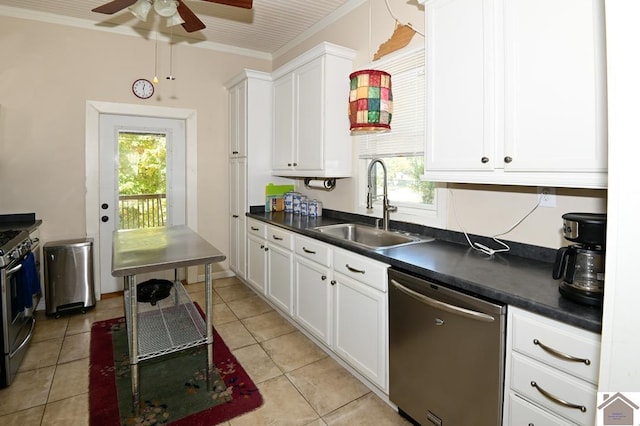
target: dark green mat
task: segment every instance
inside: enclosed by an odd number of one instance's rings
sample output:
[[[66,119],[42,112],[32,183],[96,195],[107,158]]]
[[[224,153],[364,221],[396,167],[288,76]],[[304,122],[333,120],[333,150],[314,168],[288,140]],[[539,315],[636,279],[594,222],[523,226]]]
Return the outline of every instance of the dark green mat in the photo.
[[[127,336],[124,317],[93,323],[91,333],[90,378],[90,425],[138,424],[153,425],[171,424],[176,425],[214,425],[259,407],[262,403],[262,397],[254,384],[214,329],[214,357],[215,369],[212,391],[207,391],[206,374],[206,347],[195,348],[143,361],[139,364],[141,412],[137,419],[131,416],[132,401]]]

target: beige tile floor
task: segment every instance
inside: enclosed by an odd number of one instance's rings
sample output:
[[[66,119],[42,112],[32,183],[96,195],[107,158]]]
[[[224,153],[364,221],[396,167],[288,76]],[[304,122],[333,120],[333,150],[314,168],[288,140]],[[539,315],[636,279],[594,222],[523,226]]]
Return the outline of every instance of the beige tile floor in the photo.
[[[237,279],[227,278],[214,281],[214,308],[213,323],[229,347],[257,385],[264,399],[264,404],[256,410],[233,419],[225,425],[408,425],[398,414]],[[0,390],[0,424],[4,426],[56,425],[73,426],[88,425],[88,378],[90,326],[95,321],[123,316],[122,297],[102,299],[88,314],[77,314],[56,319],[48,318],[40,311],[36,312],[38,320],[33,340],[13,384],[8,388]],[[204,306],[204,283],[199,283],[186,286],[192,299]]]

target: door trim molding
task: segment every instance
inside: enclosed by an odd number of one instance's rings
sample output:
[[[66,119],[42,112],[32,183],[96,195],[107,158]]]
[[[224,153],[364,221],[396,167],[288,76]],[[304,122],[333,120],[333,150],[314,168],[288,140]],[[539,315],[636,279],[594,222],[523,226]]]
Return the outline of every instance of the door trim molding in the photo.
[[[99,226],[100,216],[98,208],[99,202],[99,126],[101,114],[128,115],[153,117],[185,120],[186,166],[187,205],[186,210],[186,224],[196,231],[198,227],[197,220],[197,123],[196,110],[190,109],[152,106],[106,102],[88,100],[86,104],[85,117],[85,209],[86,236],[94,240],[94,279],[96,294],[100,298],[100,253]],[[197,281],[197,268],[189,268],[187,280],[191,282]]]

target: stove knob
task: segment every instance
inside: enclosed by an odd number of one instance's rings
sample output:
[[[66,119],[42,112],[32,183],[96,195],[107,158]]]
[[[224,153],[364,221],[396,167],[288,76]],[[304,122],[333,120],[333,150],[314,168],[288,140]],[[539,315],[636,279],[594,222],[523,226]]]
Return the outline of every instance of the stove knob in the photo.
[[[18,259],[21,255],[20,250],[17,248],[13,250],[9,253],[9,257],[11,260],[15,260]]]

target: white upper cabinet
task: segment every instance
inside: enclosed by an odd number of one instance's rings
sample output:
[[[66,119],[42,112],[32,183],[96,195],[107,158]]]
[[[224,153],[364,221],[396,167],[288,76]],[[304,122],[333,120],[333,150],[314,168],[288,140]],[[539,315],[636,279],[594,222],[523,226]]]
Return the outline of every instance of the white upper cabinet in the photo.
[[[425,154],[425,178],[433,181],[607,188],[607,137],[604,9],[603,0],[434,0],[426,3],[427,135]]]
[[[276,70],[272,75],[274,79],[274,93],[273,110],[274,114],[273,147],[273,174],[280,176],[305,177],[351,177],[351,141],[348,116],[349,75],[352,71],[353,51],[330,43],[322,43]]]

